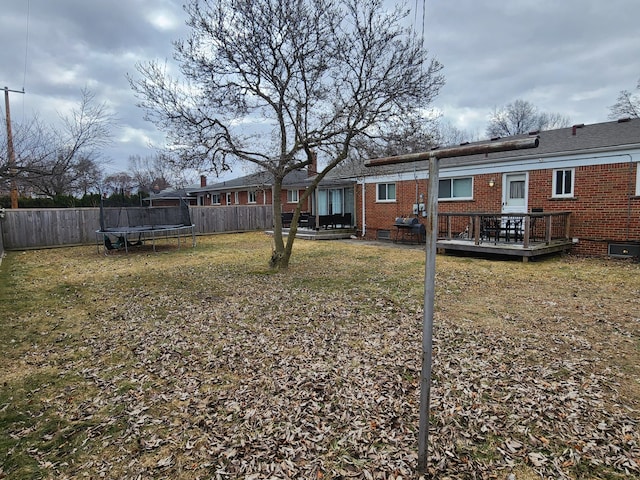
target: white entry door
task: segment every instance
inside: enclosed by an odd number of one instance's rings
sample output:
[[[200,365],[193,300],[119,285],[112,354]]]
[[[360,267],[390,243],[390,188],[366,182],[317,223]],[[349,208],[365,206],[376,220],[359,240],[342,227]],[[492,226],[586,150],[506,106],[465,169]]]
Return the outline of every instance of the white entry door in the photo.
[[[528,200],[528,178],[527,173],[512,173],[503,175],[503,192],[502,213],[526,213]]]

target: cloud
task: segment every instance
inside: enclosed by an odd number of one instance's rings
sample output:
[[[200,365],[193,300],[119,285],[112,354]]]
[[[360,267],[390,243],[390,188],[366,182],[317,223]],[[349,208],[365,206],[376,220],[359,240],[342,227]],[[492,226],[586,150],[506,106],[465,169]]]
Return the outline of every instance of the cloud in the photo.
[[[621,89],[634,87],[640,74],[636,59],[640,54],[640,36],[636,24],[640,3],[617,0],[602,2],[598,0],[532,1],[503,1],[481,2],[470,0],[461,0],[454,2],[433,2],[427,9],[426,43],[431,51],[444,65],[447,84],[436,101],[445,116],[461,129],[474,125],[482,132],[486,125],[486,116],[494,106],[501,106],[520,98],[530,101],[542,109],[568,115],[577,123],[607,121],[608,109]],[[486,114],[459,115],[467,109],[472,109]]]
[[[148,22],[157,29],[164,32],[171,32],[176,31],[181,23],[176,17],[174,12],[169,11],[160,9],[155,11],[149,12],[146,16]]]
[[[424,32],[425,43],[431,55],[443,63],[447,83],[434,103],[447,121],[473,135],[484,132],[490,110],[519,98],[530,101],[543,110],[568,115],[576,124],[607,121],[609,107],[622,89],[634,89],[640,76],[640,30],[636,27],[640,12],[640,3],[627,0],[496,0],[481,2],[476,0],[436,1],[410,2],[406,4],[412,10],[407,20],[416,32]],[[29,118],[35,113],[52,122],[79,102],[81,89],[86,87],[96,94],[96,101],[108,103],[120,120],[116,145],[103,153],[104,159],[111,159],[113,168],[126,169],[128,156],[135,155],[148,156],[154,153],[148,146],[148,138],[160,143],[164,136],[144,120],[127,80],[126,74],[136,75],[136,64],[144,61],[172,59],[172,41],[187,37],[182,0],[81,1],[77,0],[4,0],[0,21],[1,61],[0,85],[15,89],[25,88],[25,95],[11,95],[12,115],[16,123]],[[397,3],[392,0],[384,0],[391,6]],[[169,60],[169,71],[175,71]]]

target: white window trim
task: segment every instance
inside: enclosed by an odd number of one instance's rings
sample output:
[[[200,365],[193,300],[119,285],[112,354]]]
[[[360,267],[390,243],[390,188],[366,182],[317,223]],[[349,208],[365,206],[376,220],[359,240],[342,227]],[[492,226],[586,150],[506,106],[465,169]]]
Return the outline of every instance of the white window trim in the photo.
[[[396,182],[381,182],[376,184],[375,190],[376,194],[376,202],[379,203],[396,203],[397,201],[397,186]],[[380,199],[379,196],[379,186],[381,185],[386,185],[387,195],[388,197],[388,185],[394,185],[395,187],[395,197],[392,199]]]
[[[297,190],[287,190],[287,203],[298,203],[299,199],[299,191]]]
[[[450,177],[440,178],[439,181],[446,180],[453,182],[457,180],[471,179],[471,189],[472,195],[468,197],[448,197],[444,198],[440,197],[438,193],[438,202],[445,202],[466,201],[473,200],[474,182],[474,176],[465,176],[463,177]],[[453,193],[453,184],[451,190]]]
[[[552,172],[552,198],[573,198],[575,190],[575,168],[561,168],[559,169],[554,169]],[[567,171],[571,171],[571,191],[568,193],[556,194],[557,175],[558,171],[566,172]]]
[[[212,205],[220,205],[220,194],[213,193],[212,195],[211,193],[211,199]],[[217,198],[217,201],[214,200]]]
[[[257,192],[255,191],[247,191],[247,203],[249,204],[253,204],[257,203]]]

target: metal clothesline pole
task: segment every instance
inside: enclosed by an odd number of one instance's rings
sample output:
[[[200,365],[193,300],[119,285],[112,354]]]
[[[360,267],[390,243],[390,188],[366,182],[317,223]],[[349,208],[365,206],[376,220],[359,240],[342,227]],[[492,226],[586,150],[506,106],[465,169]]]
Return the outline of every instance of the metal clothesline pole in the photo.
[[[438,228],[438,210],[439,159],[444,158],[513,150],[536,148],[539,144],[538,136],[522,139],[460,146],[442,149],[437,149],[427,152],[388,157],[366,161],[365,166],[369,167],[429,160],[428,202],[427,209],[428,223],[426,230],[426,250],[423,329],[422,342],[422,363],[420,383],[420,406],[418,444],[418,461],[417,470],[421,473],[426,471],[428,459],[428,443],[431,379],[433,355],[433,327],[435,296],[435,275]]]

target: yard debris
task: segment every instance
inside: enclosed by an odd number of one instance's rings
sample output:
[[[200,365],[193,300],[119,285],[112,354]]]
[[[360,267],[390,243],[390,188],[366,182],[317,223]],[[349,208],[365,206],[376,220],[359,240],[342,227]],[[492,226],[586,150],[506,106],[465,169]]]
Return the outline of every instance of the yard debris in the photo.
[[[47,415],[55,415],[61,425],[85,425],[69,435],[80,435],[77,449],[80,461],[64,466],[42,447],[30,452],[53,477],[69,478],[82,474],[98,477],[145,478],[416,479],[419,385],[422,317],[421,296],[401,294],[419,286],[407,284],[420,279],[419,268],[397,284],[381,281],[375,270],[363,273],[362,284],[346,282],[337,290],[330,280],[341,282],[341,265],[332,259],[333,274],[323,268],[295,270],[286,275],[247,274],[245,263],[215,266],[217,288],[211,293],[212,267],[198,263],[164,269],[165,282],[146,280],[122,293],[105,289],[82,331],[25,352],[20,360],[44,369],[56,363],[61,376],[75,376],[75,390],[58,392],[50,385],[31,395],[47,399]],[[574,478],[588,469],[614,476],[640,477],[640,436],[637,407],[623,393],[627,376],[621,368],[603,358],[603,350],[583,325],[599,317],[610,335],[601,342],[619,342],[623,337],[638,340],[638,290],[626,297],[627,312],[614,310],[604,294],[576,290],[578,298],[565,301],[562,293],[536,292],[536,284],[498,299],[483,295],[491,286],[481,271],[496,265],[453,259],[438,274],[428,475],[432,478],[465,479],[518,478],[511,470],[524,467],[542,478]],[[14,427],[9,434],[19,440],[39,432],[43,442],[53,442],[58,433],[42,431],[38,419]],[[581,311],[576,321],[568,311]],[[588,304],[598,302],[601,306],[592,311]],[[357,249],[351,255],[366,255]]]

